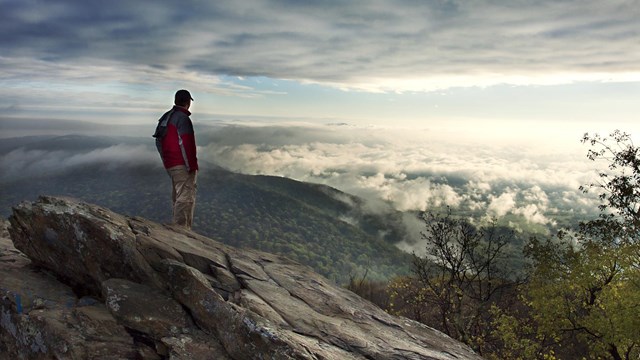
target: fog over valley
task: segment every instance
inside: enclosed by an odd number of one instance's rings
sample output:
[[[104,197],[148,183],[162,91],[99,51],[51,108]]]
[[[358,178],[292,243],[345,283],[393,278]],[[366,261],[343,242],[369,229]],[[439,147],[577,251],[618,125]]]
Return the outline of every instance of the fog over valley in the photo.
[[[583,194],[578,188],[596,178],[595,164],[586,158],[587,145],[581,144],[577,135],[573,144],[549,143],[545,151],[512,141],[498,140],[492,143],[480,143],[471,137],[465,139],[447,138],[433,129],[400,129],[332,123],[324,125],[232,124],[221,122],[198,122],[196,127],[199,158],[203,172],[210,166],[219,166],[238,173],[280,176],[306,182],[324,184],[365,199],[367,211],[383,213],[392,209],[411,214],[422,211],[444,212],[449,206],[454,213],[479,224],[494,217],[501,223],[526,232],[545,233],[593,217],[597,208],[597,200],[592,196]],[[113,136],[99,125],[80,135],[5,138],[1,147],[0,164],[4,170],[0,176],[2,184],[22,182],[26,179],[60,175],[78,168],[100,165],[100,171],[118,171],[122,169],[162,169],[151,134],[153,126],[150,122],[144,135],[144,126],[132,127],[133,137]],[[408,251],[420,250],[420,244],[416,243],[423,225],[414,215],[407,215],[404,222],[413,235],[413,243],[401,245]],[[65,127],[63,122],[54,134],[64,133]],[[17,131],[21,134],[33,132],[34,128]],[[114,134],[122,133],[124,129],[120,127]],[[168,180],[160,177],[158,183]]]

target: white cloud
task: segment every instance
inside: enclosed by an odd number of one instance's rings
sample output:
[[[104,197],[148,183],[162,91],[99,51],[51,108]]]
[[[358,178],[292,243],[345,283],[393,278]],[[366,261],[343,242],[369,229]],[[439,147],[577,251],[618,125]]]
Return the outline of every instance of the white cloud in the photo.
[[[4,182],[63,173],[74,167],[82,167],[100,165],[106,166],[110,171],[123,167],[133,167],[152,164],[160,166],[157,152],[149,147],[142,145],[125,145],[121,144],[84,152],[78,151],[67,151],[27,150],[19,148],[0,156],[0,166],[3,170],[0,176],[0,181]]]
[[[518,214],[521,215],[531,223],[538,224],[547,224],[552,221],[543,214],[544,209],[539,208],[539,205],[535,204],[529,204],[518,208],[514,210],[514,214]]]
[[[500,146],[494,143],[492,147],[471,142],[458,143],[450,139],[427,136],[419,131],[409,135],[386,128],[343,126],[236,126],[198,128],[198,156],[203,170],[213,163],[237,172],[284,176],[302,181],[325,184],[367,199],[369,211],[382,211],[390,207],[404,211],[441,211],[446,207],[481,218],[518,216],[532,224],[555,226],[554,214],[564,214],[578,218],[593,215],[597,205],[595,199],[580,193],[578,186],[592,180],[594,164],[572,153],[553,152],[553,156],[529,152],[526,147]],[[97,165],[111,169],[127,166],[160,166],[158,156],[150,141],[145,147],[130,140],[125,144],[97,147],[91,137],[80,142],[74,137],[69,143],[81,147],[76,150],[45,151],[41,150],[9,149],[0,157],[1,181],[10,181],[26,177],[60,173],[70,168]]]
[[[581,211],[594,208],[593,199],[582,199],[577,188],[590,176],[592,165],[585,160],[574,160],[574,153],[556,154],[553,158],[528,153],[526,149],[502,148],[498,146],[492,149],[471,143],[454,145],[442,139],[423,142],[419,133],[416,138],[398,138],[396,133],[387,129],[346,128],[335,134],[321,127],[286,127],[291,144],[286,144],[286,138],[275,136],[271,144],[269,134],[278,134],[278,127],[257,127],[266,136],[261,139],[241,136],[243,128],[235,126],[230,137],[224,128],[217,131],[218,135],[202,148],[201,156],[229,169],[246,173],[279,175],[310,182],[323,183],[368,199],[379,199],[400,210],[426,210],[441,209],[446,206],[481,213],[499,218],[510,214],[521,216],[532,224],[554,225],[548,215],[556,212]],[[257,128],[245,128],[250,135]],[[247,143],[243,139],[253,139],[258,143]],[[214,140],[225,139],[222,144]]]
[[[516,205],[516,201],[515,200],[516,194],[509,189],[506,190],[508,191],[498,196],[490,196],[490,201],[489,205],[487,209],[488,213],[496,217],[504,217],[507,213],[512,212]]]

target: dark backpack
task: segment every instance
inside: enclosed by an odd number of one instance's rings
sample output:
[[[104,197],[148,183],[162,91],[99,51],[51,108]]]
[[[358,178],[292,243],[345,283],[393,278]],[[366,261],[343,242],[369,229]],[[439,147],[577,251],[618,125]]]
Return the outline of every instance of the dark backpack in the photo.
[[[172,109],[163,115],[158,121],[155,132],[152,136],[156,139],[156,146],[162,157],[162,140],[164,137],[166,135],[169,121],[175,110]]]
[[[168,123],[171,117],[175,110],[171,110],[163,115],[158,121],[158,123],[155,131],[153,135],[152,136],[157,139],[155,140],[160,140],[166,135]]]

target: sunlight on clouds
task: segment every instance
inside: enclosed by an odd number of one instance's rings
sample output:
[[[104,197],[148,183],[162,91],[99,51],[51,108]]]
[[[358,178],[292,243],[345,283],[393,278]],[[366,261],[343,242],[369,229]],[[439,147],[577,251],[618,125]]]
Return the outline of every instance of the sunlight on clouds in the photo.
[[[525,206],[518,208],[514,210],[514,214],[519,214],[521,215],[530,222],[536,224],[546,224],[552,222],[551,220],[547,218],[544,214],[545,209],[540,209],[538,205],[534,204],[529,204]]]
[[[500,196],[489,195],[489,204],[487,208],[487,215],[493,217],[500,218],[510,213],[523,216],[529,222],[535,224],[556,224],[544,214],[550,211],[557,212],[557,209],[550,209],[548,196],[540,186],[535,185],[527,189],[516,190],[509,188],[504,189]],[[525,204],[519,207],[517,203]],[[516,200],[521,197],[521,201]]]
[[[488,217],[520,216],[533,224],[554,225],[549,216],[559,212],[585,213],[586,209],[593,207],[593,199],[585,200],[579,196],[578,186],[587,182],[591,174],[591,165],[584,159],[577,160],[572,153],[557,153],[552,157],[536,155],[524,149],[495,146],[490,148],[477,144],[453,144],[440,138],[426,141],[398,139],[395,133],[386,129],[358,129],[343,130],[341,139],[334,134],[329,142],[320,128],[288,128],[291,139],[316,137],[314,141],[295,144],[270,143],[267,137],[257,144],[246,143],[240,135],[241,128],[234,127],[237,145],[229,136],[225,145],[214,142],[202,146],[203,157],[231,170],[252,174],[264,174],[284,176],[304,181],[326,184],[367,199],[379,199],[402,211],[421,211],[439,209],[447,207],[484,214]],[[273,131],[267,127],[262,129],[267,134]],[[221,128],[219,137],[226,131]]]
[[[515,199],[516,195],[510,188],[506,188],[504,193],[503,193],[498,196],[490,195],[489,198],[490,203],[487,208],[488,213],[496,217],[502,217],[513,210],[516,205]]]
[[[453,188],[446,184],[433,184],[429,179],[423,178],[419,178],[407,181],[406,176],[393,177],[385,176],[385,174],[379,173],[372,176],[359,176],[352,191],[361,195],[369,194],[367,197],[375,196],[382,199],[391,202],[397,210],[404,211],[413,211],[417,210],[424,211],[428,209],[446,206],[458,207],[463,199]]]
[[[237,96],[256,96],[256,89],[237,89],[231,84],[219,84],[219,76],[264,77],[366,92],[419,92],[460,87],[487,87],[500,84],[523,85],[551,85],[584,82],[640,82],[637,24],[640,8],[631,0],[573,0],[558,2],[523,1],[515,3],[482,0],[474,2],[411,1],[339,2],[204,2],[187,9],[168,2],[139,2],[114,5],[109,2],[60,1],[55,4],[25,1],[6,8],[2,30],[12,35],[0,44],[0,66],[8,70],[0,74],[13,74],[24,81],[47,81],[49,77],[81,82],[83,76],[101,82],[114,79],[124,84],[145,84],[148,89],[186,83],[203,92],[225,93]],[[37,72],[33,62],[39,62]]]
[[[583,82],[610,83],[640,82],[640,71],[625,71],[612,73],[608,72],[590,72],[582,71],[558,73],[551,71],[523,71],[519,74],[515,71],[507,70],[503,73],[472,73],[461,75],[455,73],[444,75],[415,75],[408,78],[397,77],[383,78],[369,77],[357,78],[345,83],[323,83],[347,91],[362,91],[374,93],[394,92],[398,93],[411,92],[427,92],[443,90],[454,88],[468,88],[473,87],[484,88],[499,85],[524,86],[550,86]]]

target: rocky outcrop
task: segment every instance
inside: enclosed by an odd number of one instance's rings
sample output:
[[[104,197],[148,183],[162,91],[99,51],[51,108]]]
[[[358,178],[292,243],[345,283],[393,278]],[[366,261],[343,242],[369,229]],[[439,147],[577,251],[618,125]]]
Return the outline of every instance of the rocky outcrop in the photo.
[[[4,235],[1,241],[0,274],[1,315],[0,350],[15,358],[126,359],[481,359],[464,345],[427,326],[402,318],[392,316],[347,290],[338,287],[306,267],[280,256],[243,249],[237,249],[181,228],[157,224],[141,218],[121,216],[106,209],[67,198],[41,197],[38,202],[22,204],[15,208],[10,220],[9,231],[13,244]]]

